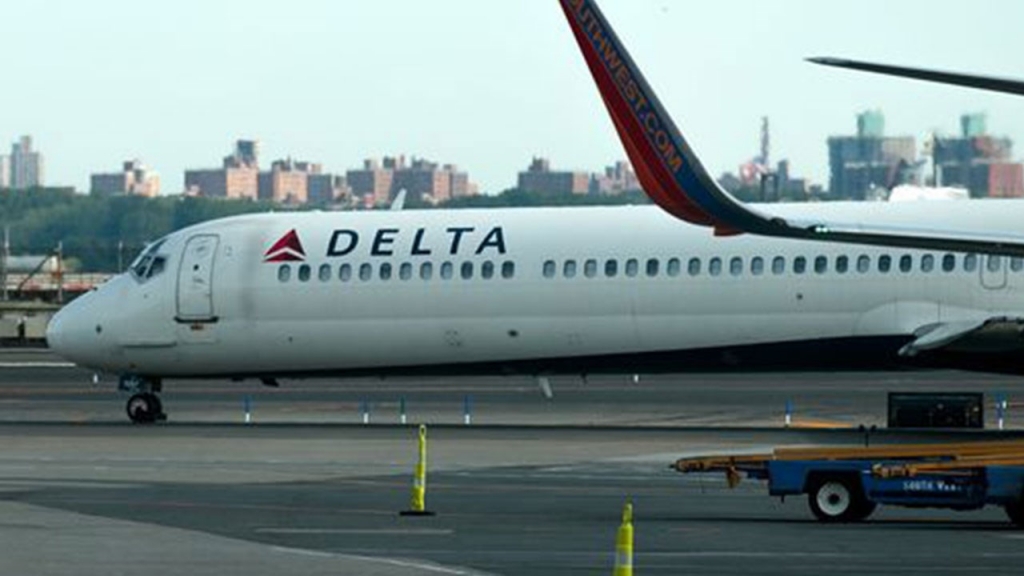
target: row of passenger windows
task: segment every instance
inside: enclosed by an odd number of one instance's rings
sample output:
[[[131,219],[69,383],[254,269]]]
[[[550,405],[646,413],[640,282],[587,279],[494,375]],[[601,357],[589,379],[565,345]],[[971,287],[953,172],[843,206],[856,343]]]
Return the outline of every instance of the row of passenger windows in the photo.
[[[410,281],[417,273],[414,264],[407,262],[396,266],[388,262],[384,262],[377,265],[366,263],[357,266],[346,263],[335,268],[328,264],[321,264],[317,270],[317,279],[322,282],[327,282],[336,278],[342,282],[350,282],[356,279],[367,283],[375,278],[382,281],[389,281],[395,278],[404,281]],[[465,280],[473,279],[477,275],[486,281],[499,276],[504,279],[512,279],[515,275],[515,262],[507,261],[498,264],[487,260],[477,267],[474,262],[464,262],[458,265],[458,276]],[[456,277],[456,263],[444,262],[437,267],[437,277],[443,280],[450,280]],[[422,280],[432,280],[435,275],[435,265],[431,262],[424,262],[418,265],[418,277]],[[309,264],[297,265],[296,275],[299,282],[308,282],[312,279],[313,269]],[[292,265],[282,264],[278,269],[278,280],[283,283],[290,282],[292,278]]]
[[[748,273],[757,277],[769,271],[775,275],[785,274],[788,269],[801,276],[811,270],[817,274],[827,274],[830,270],[841,275],[854,270],[865,275],[873,270],[885,274],[897,269],[904,274],[917,270],[924,273],[930,273],[940,269],[948,274],[959,269],[968,272],[977,272],[983,257],[986,269],[992,272],[1002,272],[1005,258],[998,256],[982,257],[974,253],[961,256],[946,254],[940,258],[931,254],[924,254],[917,258],[906,253],[897,259],[889,255],[881,255],[874,258],[868,255],[860,255],[854,260],[844,255],[834,257],[818,256],[811,261],[801,255],[790,260],[780,256],[768,260],[762,257],[755,257],[748,260],[736,256],[726,261],[718,256],[709,259],[691,258],[686,263],[687,275],[698,276],[706,272],[710,276],[722,276],[727,264],[728,273],[734,277]],[[603,276],[611,278],[620,275],[620,260],[607,259],[602,263],[595,258],[582,261],[582,275],[587,278],[596,278],[603,271]],[[542,273],[545,278],[554,278],[560,274],[566,278],[574,278],[581,272],[577,260],[566,260],[559,265],[554,259],[543,262]],[[641,270],[641,260],[628,258],[621,266],[621,273],[628,277],[637,277]],[[671,258],[664,263],[664,274],[670,277],[677,277],[682,273],[683,261],[678,258]],[[643,262],[643,272],[648,277],[657,277],[662,271],[662,260],[652,258]],[[1015,272],[1024,271],[1024,258],[1010,258],[1009,269]]]

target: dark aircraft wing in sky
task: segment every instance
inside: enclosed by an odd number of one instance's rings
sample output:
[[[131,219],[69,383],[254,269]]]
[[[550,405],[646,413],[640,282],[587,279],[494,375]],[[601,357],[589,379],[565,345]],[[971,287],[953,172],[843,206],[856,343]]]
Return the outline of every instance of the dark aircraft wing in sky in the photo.
[[[919,68],[898,66],[846,59],[827,57],[808,58],[808,61],[816,64],[908,78],[939,83],[973,88],[990,91],[1024,96],[1024,81],[1018,80],[927,69]]]

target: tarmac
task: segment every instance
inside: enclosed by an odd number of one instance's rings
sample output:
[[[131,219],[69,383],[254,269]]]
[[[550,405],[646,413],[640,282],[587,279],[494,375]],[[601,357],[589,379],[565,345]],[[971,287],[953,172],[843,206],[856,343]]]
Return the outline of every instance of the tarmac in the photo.
[[[761,482],[747,480],[734,490],[718,475],[681,476],[667,468],[678,457],[725,451],[760,451],[774,446],[936,440],[940,435],[860,431],[859,425],[884,427],[887,390],[978,391],[1011,398],[1006,435],[1018,436],[1024,421],[1013,401],[1024,397],[1024,379],[954,372],[762,374],[687,374],[655,377],[553,378],[550,400],[531,379],[502,378],[414,381],[375,380],[283,382],[282,389],[266,389],[253,382],[166,382],[163,396],[170,420],[154,427],[127,424],[113,381],[67,366],[44,352],[0,351],[0,574],[359,574],[382,575],[473,574],[606,574],[612,571],[615,537],[625,501],[635,504],[637,574],[786,574],[927,572],[1013,574],[1024,557],[1024,532],[1012,528],[999,508],[968,512],[883,508],[861,525],[823,525],[814,521],[803,498],[772,499]],[[427,507],[438,515],[419,519],[398,516],[409,504],[418,422],[430,425]],[[793,404],[797,429],[781,427],[785,402]],[[468,396],[472,423],[464,423]]]

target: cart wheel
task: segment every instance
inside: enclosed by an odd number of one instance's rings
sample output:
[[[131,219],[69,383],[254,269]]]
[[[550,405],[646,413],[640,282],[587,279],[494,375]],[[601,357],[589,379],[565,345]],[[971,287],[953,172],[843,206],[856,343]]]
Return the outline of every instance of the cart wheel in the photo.
[[[876,505],[865,498],[859,484],[853,478],[836,476],[821,478],[813,483],[808,494],[808,501],[811,511],[818,520],[824,522],[849,522],[863,520],[873,512]]]
[[[1018,500],[1018,501],[1007,504],[1003,507],[1007,516],[1014,525],[1024,528],[1024,500]]]

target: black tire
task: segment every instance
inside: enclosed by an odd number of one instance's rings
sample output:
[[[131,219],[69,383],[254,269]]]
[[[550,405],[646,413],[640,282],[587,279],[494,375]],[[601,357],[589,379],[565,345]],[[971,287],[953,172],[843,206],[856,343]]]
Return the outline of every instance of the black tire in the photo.
[[[126,404],[126,412],[129,418],[133,423],[140,424],[150,424],[164,418],[161,401],[157,395],[150,393],[141,393],[131,396]]]
[[[1018,527],[1024,528],[1024,500],[1019,500],[1005,505],[1004,506],[1004,511],[1011,522]]]
[[[813,514],[819,521],[835,523],[860,521],[866,518],[874,511],[876,504],[867,500],[864,495],[861,487],[854,477],[838,476],[827,476],[813,481],[808,492],[808,504]]]

